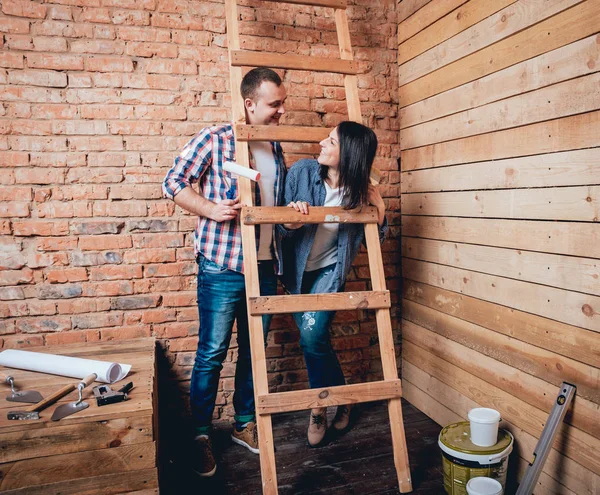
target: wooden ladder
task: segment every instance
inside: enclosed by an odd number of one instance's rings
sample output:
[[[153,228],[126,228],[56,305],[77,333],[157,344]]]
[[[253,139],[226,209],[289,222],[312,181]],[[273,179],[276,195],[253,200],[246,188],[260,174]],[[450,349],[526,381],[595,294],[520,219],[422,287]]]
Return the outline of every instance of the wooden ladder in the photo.
[[[411,481],[401,405],[401,382],[398,377],[390,316],[390,294],[386,289],[375,207],[366,207],[358,211],[327,207],[312,207],[308,216],[286,207],[250,207],[242,208],[241,226],[250,337],[263,493],[274,494],[278,493],[271,414],[387,399],[395,464],[400,492],[404,493],[412,491]],[[313,311],[375,309],[384,381],[269,394],[261,315]],[[260,296],[255,233],[255,226],[262,224],[301,223],[326,223],[365,223],[365,233],[373,291],[307,295]],[[243,66],[319,71],[344,74],[344,79],[349,119],[362,123],[357,81],[357,68],[353,59],[345,0],[284,0],[278,3],[299,4],[333,8],[340,50],[340,59],[332,59],[284,54],[245,51],[240,49],[237,0],[225,0],[229,56],[232,109],[237,163],[249,167],[249,141],[312,142],[318,143],[328,135],[329,129],[297,126],[254,126],[246,124],[243,98],[239,95]],[[240,177],[238,183],[242,204],[253,205],[250,180]]]

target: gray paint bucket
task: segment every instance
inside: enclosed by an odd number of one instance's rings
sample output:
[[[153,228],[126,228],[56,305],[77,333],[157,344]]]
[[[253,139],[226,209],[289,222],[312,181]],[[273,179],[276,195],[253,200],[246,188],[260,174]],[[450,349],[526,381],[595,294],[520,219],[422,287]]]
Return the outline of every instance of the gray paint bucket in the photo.
[[[470,479],[477,477],[488,477],[496,480],[505,488],[508,459],[513,447],[514,439],[508,431],[499,429],[498,441],[495,445],[488,447],[477,446],[470,441],[470,422],[460,422],[446,426],[440,433],[438,444],[442,452],[442,456],[444,476],[444,487],[448,495],[467,495],[466,485]]]

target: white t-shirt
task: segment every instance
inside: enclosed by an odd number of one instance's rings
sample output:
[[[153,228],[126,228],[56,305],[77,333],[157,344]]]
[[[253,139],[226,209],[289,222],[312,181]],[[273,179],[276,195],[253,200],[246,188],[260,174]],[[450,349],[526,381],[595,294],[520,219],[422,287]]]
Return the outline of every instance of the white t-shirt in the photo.
[[[275,206],[274,190],[276,175],[276,165],[270,142],[263,141],[259,142],[251,142],[249,147],[255,162],[256,169],[260,174],[259,184],[261,195],[261,206]],[[257,256],[257,260],[272,260],[271,247],[273,236],[273,225],[260,225],[260,235],[259,246]]]
[[[337,261],[337,247],[339,227],[339,223],[324,223],[318,225],[314,240],[307,261],[305,271],[314,271],[329,265]],[[324,206],[329,207],[337,207],[341,206],[342,196],[341,198],[340,189],[331,189],[327,182],[324,182],[326,191],[326,196]]]

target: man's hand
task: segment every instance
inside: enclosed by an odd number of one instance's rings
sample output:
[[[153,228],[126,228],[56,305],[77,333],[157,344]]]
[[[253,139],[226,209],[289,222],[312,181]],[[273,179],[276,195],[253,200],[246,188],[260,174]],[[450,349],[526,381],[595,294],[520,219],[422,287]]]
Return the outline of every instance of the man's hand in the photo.
[[[225,199],[218,203],[214,203],[210,210],[208,217],[215,221],[220,222],[231,221],[235,219],[239,214],[242,206],[238,197],[234,199]]]

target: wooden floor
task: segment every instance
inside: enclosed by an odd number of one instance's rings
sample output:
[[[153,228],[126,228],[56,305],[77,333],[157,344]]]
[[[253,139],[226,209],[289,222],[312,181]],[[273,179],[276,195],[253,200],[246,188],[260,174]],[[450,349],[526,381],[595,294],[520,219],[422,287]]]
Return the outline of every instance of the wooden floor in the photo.
[[[276,415],[273,419],[279,489],[279,494],[394,494],[398,493],[386,404],[382,402],[362,404],[354,427],[343,436],[335,439],[322,448],[312,449],[308,447],[305,440],[309,414],[305,411]],[[194,486],[197,493],[216,495],[246,495],[262,493],[261,488],[259,457],[230,441],[230,429],[223,427],[216,430],[213,438],[219,467],[214,478],[204,479],[193,474],[183,460],[171,460],[162,471],[161,482],[161,493],[169,494],[181,493],[181,486]],[[413,480],[413,494],[444,495],[441,466],[441,458],[437,440],[440,427],[407,402],[403,401],[403,409],[410,464]]]

